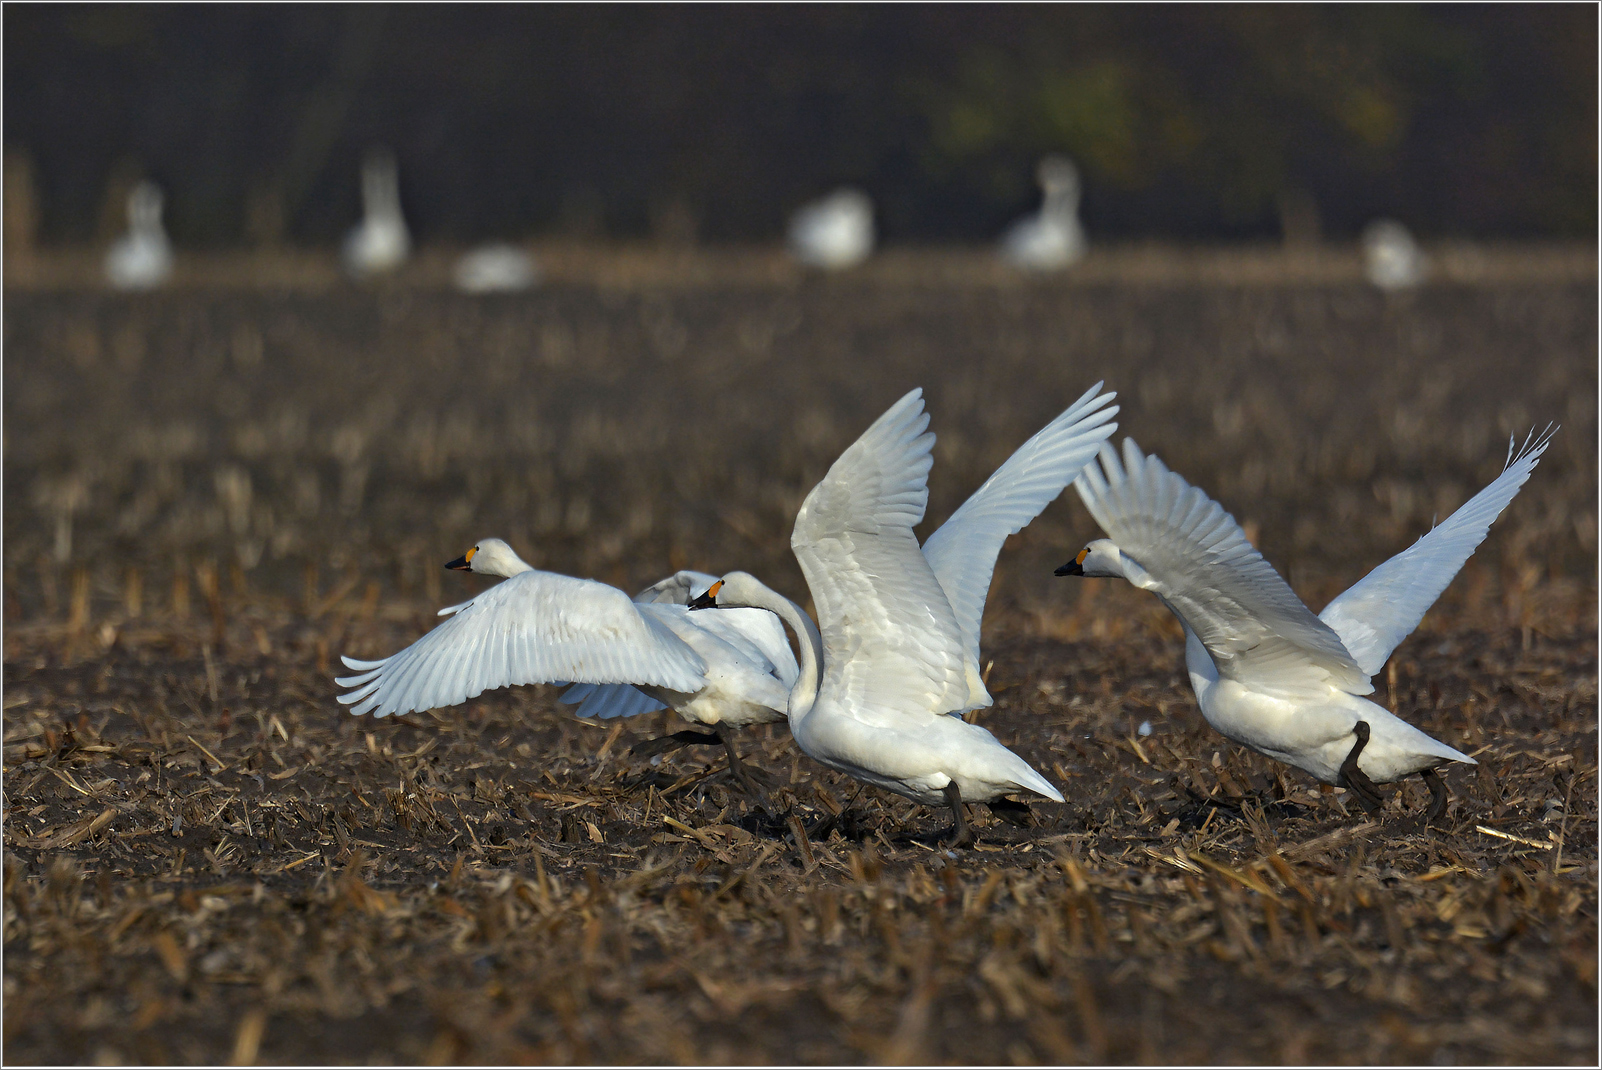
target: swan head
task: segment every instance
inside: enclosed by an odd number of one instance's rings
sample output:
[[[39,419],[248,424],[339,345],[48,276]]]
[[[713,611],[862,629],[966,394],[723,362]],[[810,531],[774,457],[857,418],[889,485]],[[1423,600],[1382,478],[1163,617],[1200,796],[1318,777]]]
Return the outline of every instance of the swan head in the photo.
[[[446,564],[444,568],[507,578],[532,570],[531,566],[521,559],[506,542],[498,538],[488,538],[482,540],[462,556]]]
[[[127,205],[127,213],[131,229],[146,232],[160,229],[164,199],[160,187],[147,180],[138,183],[129,193]]]
[[[1036,177],[1039,185],[1047,194],[1063,196],[1076,196],[1079,188],[1079,175],[1076,166],[1065,156],[1052,154],[1042,158],[1037,165]]]
[[[748,573],[736,571],[727,574],[714,583],[703,593],[688,603],[688,608],[694,610],[751,606],[753,602],[767,587]]]
[[[1131,563],[1113,541],[1106,539],[1097,539],[1086,545],[1073,560],[1056,569],[1054,574],[1058,576],[1109,577],[1130,578],[1126,565]]]

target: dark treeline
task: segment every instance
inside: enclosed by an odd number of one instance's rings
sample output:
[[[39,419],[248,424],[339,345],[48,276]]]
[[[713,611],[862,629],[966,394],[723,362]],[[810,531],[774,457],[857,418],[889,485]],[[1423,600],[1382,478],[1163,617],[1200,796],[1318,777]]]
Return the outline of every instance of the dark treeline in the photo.
[[[1276,236],[1285,200],[1316,205],[1326,236],[1349,239],[1367,218],[1391,213],[1427,236],[1515,237],[1592,236],[1597,222],[1596,8],[1586,5],[736,7],[6,6],[5,13],[5,141],[13,179],[30,166],[43,241],[88,241],[119,225],[121,191],[143,173],[168,189],[170,228],[181,243],[328,242],[356,217],[358,160],[373,145],[396,150],[407,213],[422,241],[542,235],[771,240],[796,203],[848,181],[874,194],[886,238],[907,241],[983,241],[1034,202],[1033,161],[1045,151],[1068,151],[1085,172],[1085,220],[1095,236],[1218,239]]]

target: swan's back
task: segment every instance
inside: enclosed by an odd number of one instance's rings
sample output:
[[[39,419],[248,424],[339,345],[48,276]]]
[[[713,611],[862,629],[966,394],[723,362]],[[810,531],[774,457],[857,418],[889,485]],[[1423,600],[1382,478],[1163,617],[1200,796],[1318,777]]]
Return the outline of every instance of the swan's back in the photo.
[[[797,516],[791,544],[813,595],[825,654],[818,701],[834,704],[860,719],[878,722],[883,716],[940,714],[963,708],[969,699],[962,634],[945,594],[918,545],[912,529],[924,516],[934,434],[929,433],[920,390],[915,389],[897,402],[838,458],[822,481],[809,493]]]

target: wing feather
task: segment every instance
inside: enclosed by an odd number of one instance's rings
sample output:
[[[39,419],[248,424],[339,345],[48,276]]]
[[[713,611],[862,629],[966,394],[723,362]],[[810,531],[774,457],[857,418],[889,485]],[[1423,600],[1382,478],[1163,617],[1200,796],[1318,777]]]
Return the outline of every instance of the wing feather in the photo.
[[[944,592],[917,543],[911,528],[923,518],[934,435],[929,434],[920,390],[912,390],[889,409],[842,454],[801,505],[790,542],[811,590],[827,655],[821,689],[866,715],[927,714],[962,709],[969,697],[962,634]]]
[[[641,683],[694,692],[703,685],[705,666],[700,657],[672,632],[646,616],[620,591],[596,582],[531,570],[509,579],[481,593],[416,642],[391,657],[378,662],[345,661],[350,668],[364,670],[362,676],[341,678],[341,687],[357,683],[360,690],[340,697],[357,713],[372,712],[379,716],[456,704],[490,689],[514,685],[563,681],[578,683]]]
[[[1548,446],[1557,428],[1550,426],[1538,436],[1533,431],[1516,451],[1510,438],[1508,458],[1501,474],[1450,516],[1402,552],[1390,558],[1325,607],[1319,617],[1339,635],[1359,666],[1371,676],[1379,671],[1394,650],[1415,629],[1429,609],[1488,534],[1489,527],[1519,492]]]
[[[1072,405],[1017,449],[924,543],[923,552],[947,596],[962,634],[971,672],[978,678],[981,622],[996,560],[1007,537],[1025,527],[1048,506],[1095,456],[1099,445],[1117,429],[1111,418],[1119,411],[1113,392],[1097,395],[1104,383],[1097,382]],[[991,704],[989,695],[975,696],[974,706]]]
[[[1099,466],[1089,465],[1074,483],[1088,510],[1125,556],[1132,582],[1158,594],[1203,642],[1223,677],[1236,679],[1257,689],[1299,699],[1326,693],[1330,685],[1357,695],[1372,693],[1372,685],[1331,628],[1315,617],[1247,539],[1232,515],[1153,456],[1143,455],[1133,440],[1124,439],[1122,460],[1110,443],[1101,445]]]

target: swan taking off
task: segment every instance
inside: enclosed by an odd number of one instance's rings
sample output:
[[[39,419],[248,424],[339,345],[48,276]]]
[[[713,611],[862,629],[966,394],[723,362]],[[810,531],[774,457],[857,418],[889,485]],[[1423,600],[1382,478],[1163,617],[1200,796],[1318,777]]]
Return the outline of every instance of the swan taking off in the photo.
[[[160,188],[150,181],[140,181],[130,192],[127,200],[128,232],[112,244],[105,257],[104,269],[107,280],[114,288],[125,290],[144,290],[159,287],[169,279],[173,269],[173,252],[162,225],[163,197]]]
[[[1024,445],[920,549],[912,530],[924,515],[933,442],[920,393],[916,388],[891,407],[838,459],[801,505],[790,541],[818,611],[818,626],[795,604],[744,572],[731,572],[691,605],[692,611],[733,606],[772,610],[796,632],[801,654],[800,674],[787,704],[792,734],[804,753],[834,769],[927,805],[950,805],[954,815],[954,843],[972,842],[963,811],[964,802],[986,802],[1002,813],[1023,808],[1000,796],[1024,790],[1061,802],[1059,791],[982,727],[966,723],[959,714],[991,703],[978,668],[980,621],[997,554],[1006,537],[1029,523],[1069,483],[1113,429],[1111,394],[1097,396],[1100,383]]]
[[[527,289],[539,282],[539,272],[534,260],[528,253],[510,244],[494,243],[473,249],[461,256],[454,267],[453,279],[457,289],[467,293],[509,292]]]
[[[1231,740],[1308,772],[1324,783],[1347,787],[1370,813],[1383,803],[1376,785],[1421,773],[1433,796],[1428,821],[1439,819],[1448,799],[1436,767],[1446,761],[1475,762],[1363,697],[1373,692],[1372,679],[1399,643],[1408,636],[1487,534],[1490,525],[1525,483],[1555,432],[1550,429],[1510,452],[1502,474],[1439,525],[1334,600],[1316,617],[1249,542],[1232,515],[1126,438],[1122,462],[1110,443],[1075,482],[1075,489],[1108,538],[1094,540],[1055,574],[1122,578],[1157,595],[1180,620],[1186,635],[1186,666],[1201,710],[1208,723]]]
[[[837,190],[824,198],[806,205],[794,212],[789,229],[789,244],[792,254],[804,264],[825,270],[839,270],[859,264],[871,254],[875,241],[872,202],[866,193],[850,187]]]
[[[1383,291],[1392,292],[1417,286],[1428,275],[1428,260],[1406,227],[1395,220],[1381,219],[1370,222],[1364,229],[1361,236],[1365,275],[1370,283]]]
[[[1044,194],[1040,212],[1013,223],[1001,238],[1001,256],[1014,266],[1026,270],[1051,271],[1066,268],[1081,259],[1087,250],[1087,241],[1078,217],[1080,181],[1077,169],[1069,159],[1060,155],[1048,155],[1037,166],[1037,180]]]
[[[782,719],[785,700],[798,671],[781,626],[772,614],[753,610],[723,619],[691,618],[685,604],[698,573],[679,573],[646,590],[635,602],[613,586],[532,569],[501,539],[485,539],[447,568],[507,578],[467,602],[441,611],[449,620],[392,657],[375,661],[341,660],[357,674],[335,679],[338,685],[355,689],[338,698],[356,714],[388,715],[457,704],[494,688],[533,683],[578,683],[563,698],[581,702],[580,716],[621,717],[670,706],[689,719],[714,726],[728,749],[733,773],[755,795],[723,726]]]
[[[395,157],[386,152],[374,152],[365,160],[362,171],[362,188],[363,220],[349,233],[343,247],[343,262],[348,273],[358,279],[391,272],[402,265],[409,256],[411,241],[401,210]]]

